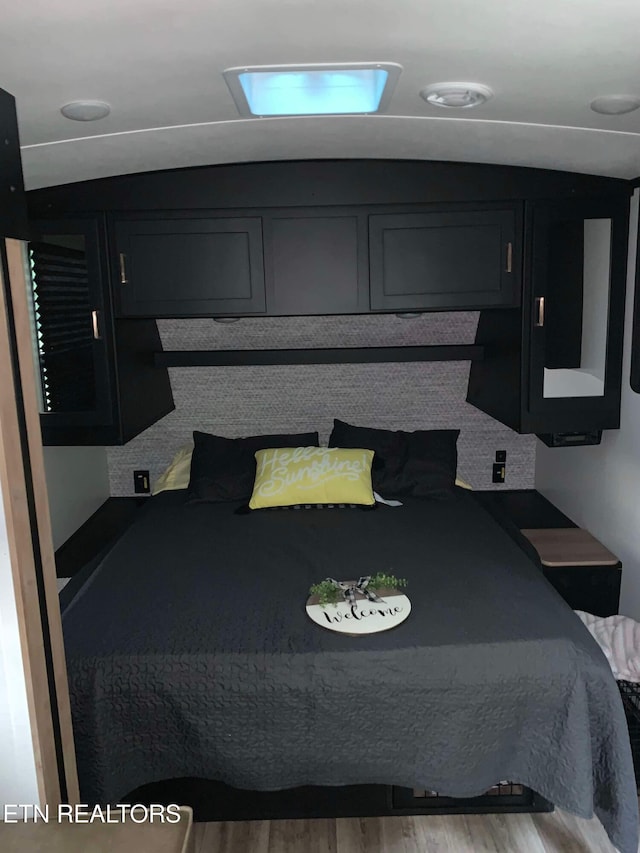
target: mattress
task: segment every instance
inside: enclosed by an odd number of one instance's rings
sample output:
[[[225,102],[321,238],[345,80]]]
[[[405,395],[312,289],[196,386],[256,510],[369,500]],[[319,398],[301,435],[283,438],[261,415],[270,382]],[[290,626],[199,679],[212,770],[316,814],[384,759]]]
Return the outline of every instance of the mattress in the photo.
[[[408,500],[399,508],[287,510],[234,514],[238,504],[185,504],[185,492],[165,492],[151,499],[139,518],[102,560],[62,614],[82,801],[112,803],[142,784],[177,777],[202,777],[253,790],[274,790],[305,785],[381,784],[430,789],[452,797],[477,796],[503,778],[525,784],[564,809],[588,819],[595,812],[621,853],[637,853],[638,805],[626,723],[617,687],[602,652],[579,620],[548,583],[525,551],[462,489],[450,501]],[[413,611],[403,624],[385,633],[354,637],[335,634],[310,622],[304,608],[310,585],[329,576],[345,580],[379,571],[406,578]]]

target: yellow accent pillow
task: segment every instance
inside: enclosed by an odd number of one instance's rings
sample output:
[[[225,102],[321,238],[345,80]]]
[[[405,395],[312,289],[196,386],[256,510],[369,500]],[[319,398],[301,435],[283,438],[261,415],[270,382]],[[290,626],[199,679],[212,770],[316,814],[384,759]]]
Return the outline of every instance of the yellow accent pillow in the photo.
[[[191,461],[193,450],[193,444],[183,446],[179,451],[178,451],[169,466],[160,476],[155,483],[152,489],[152,496],[160,492],[166,490],[187,489],[190,478]]]
[[[371,481],[371,468],[374,451],[366,449],[350,449],[315,447],[277,448],[260,450],[255,453],[257,469],[253,492],[249,505],[250,509],[257,509],[304,504],[356,504],[373,506],[375,502]]]
[[[461,488],[469,490],[473,490],[472,486],[470,485],[465,481],[460,478],[456,477],[455,484],[457,486]]]

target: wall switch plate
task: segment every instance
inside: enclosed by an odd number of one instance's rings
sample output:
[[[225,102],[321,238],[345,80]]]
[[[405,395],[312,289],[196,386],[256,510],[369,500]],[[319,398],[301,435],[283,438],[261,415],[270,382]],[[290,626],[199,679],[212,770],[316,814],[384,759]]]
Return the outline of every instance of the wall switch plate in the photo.
[[[502,464],[506,463],[507,454],[506,450],[497,450],[495,453],[495,462],[498,463],[502,463]]]
[[[136,470],[133,472],[134,486],[134,490],[136,494],[150,493],[150,479],[148,470]]]
[[[494,463],[492,467],[493,471],[492,476],[492,483],[505,483],[505,465],[502,463]]]

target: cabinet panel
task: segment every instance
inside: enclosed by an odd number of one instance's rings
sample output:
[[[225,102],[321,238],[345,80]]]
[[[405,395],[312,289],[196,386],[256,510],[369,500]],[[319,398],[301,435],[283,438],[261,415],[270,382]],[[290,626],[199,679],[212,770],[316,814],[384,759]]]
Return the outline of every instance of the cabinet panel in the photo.
[[[569,566],[571,567],[553,568],[543,567],[545,576],[572,609],[580,610],[603,617],[615,615],[619,612],[619,603],[622,571],[619,567],[605,566]]]
[[[268,306],[270,314],[307,314],[355,313],[359,310],[358,216],[323,216],[275,217],[269,222],[267,248],[268,279],[270,283]]]
[[[116,225],[116,242],[120,316],[138,316],[169,317],[264,312],[265,306],[261,218],[141,220],[120,221]]]
[[[486,210],[374,216],[369,217],[371,278],[371,309],[376,310],[407,310],[418,309],[475,308],[516,304],[519,281],[517,251],[515,236],[515,210]]]
[[[0,219],[2,223],[2,236],[25,240],[29,238],[26,196],[24,188],[15,98],[0,88],[0,143],[0,174],[2,178],[0,185]]]

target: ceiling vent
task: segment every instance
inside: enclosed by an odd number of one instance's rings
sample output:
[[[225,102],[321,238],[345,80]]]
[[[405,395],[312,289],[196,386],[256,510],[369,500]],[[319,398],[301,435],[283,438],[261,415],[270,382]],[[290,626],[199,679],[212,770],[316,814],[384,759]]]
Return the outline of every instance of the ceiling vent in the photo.
[[[446,82],[433,84],[426,87],[420,92],[421,97],[430,104],[440,107],[455,109],[466,109],[479,106],[489,100],[493,95],[493,90],[481,84],[465,82]]]

